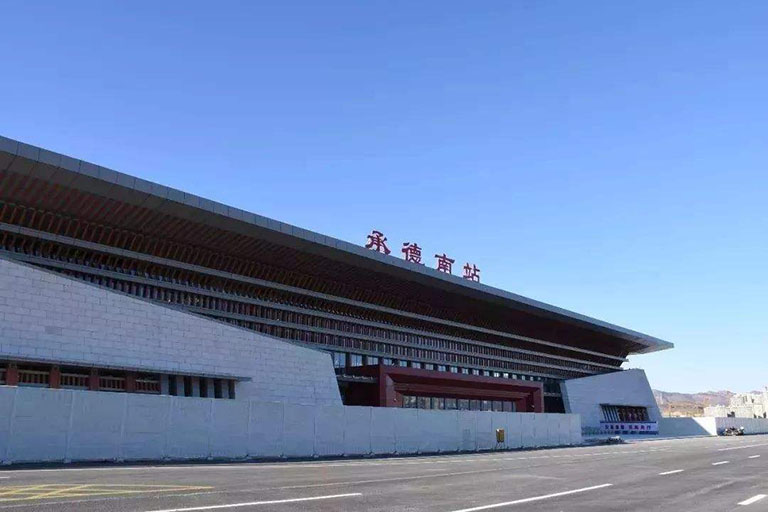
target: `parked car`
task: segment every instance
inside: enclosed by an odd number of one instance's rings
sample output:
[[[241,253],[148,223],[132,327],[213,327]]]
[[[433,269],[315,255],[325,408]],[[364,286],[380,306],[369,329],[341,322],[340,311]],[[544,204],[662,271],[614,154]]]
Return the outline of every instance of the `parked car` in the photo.
[[[737,436],[744,435],[745,430],[744,427],[727,427],[721,431],[721,435],[728,436]]]

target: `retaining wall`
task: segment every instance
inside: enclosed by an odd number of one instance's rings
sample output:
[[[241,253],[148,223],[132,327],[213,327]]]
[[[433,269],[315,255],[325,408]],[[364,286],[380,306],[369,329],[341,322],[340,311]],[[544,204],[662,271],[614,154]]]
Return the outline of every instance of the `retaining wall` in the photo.
[[[572,445],[582,443],[579,415],[425,410],[363,407],[303,405],[290,403],[229,400],[0,386],[0,461],[5,464],[17,462],[234,458],[267,458],[429,453]],[[505,428],[506,442],[497,445],[495,434],[496,428]]]

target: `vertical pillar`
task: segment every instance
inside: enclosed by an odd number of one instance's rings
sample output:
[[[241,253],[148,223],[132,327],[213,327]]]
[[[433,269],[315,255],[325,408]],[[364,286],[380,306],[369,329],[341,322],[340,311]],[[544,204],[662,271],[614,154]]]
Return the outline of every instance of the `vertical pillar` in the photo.
[[[214,380],[211,378],[205,378],[206,386],[206,397],[211,398],[215,398],[215,387]]]
[[[531,392],[529,396],[528,403],[528,412],[535,412],[539,413],[544,411],[544,406],[543,393],[542,389],[538,389]]]
[[[61,374],[60,367],[56,365],[51,367],[49,374],[49,387],[55,389],[60,388],[61,382]]]
[[[168,375],[164,374],[160,375],[160,391],[161,395],[168,395],[170,394],[169,383],[169,379]]]
[[[228,381],[229,391],[229,398],[231,399],[235,399],[236,397],[235,392],[236,386],[236,382],[238,382],[234,380],[230,380]]]
[[[88,384],[88,389],[92,391],[98,391],[100,387],[98,369],[92,368],[90,372]]]
[[[9,363],[7,368],[6,375],[6,385],[11,386],[18,386],[18,366],[14,363]]]
[[[129,393],[136,393],[136,373],[132,372],[127,372],[125,376],[125,391]]]
[[[180,375],[178,375],[174,377],[176,380],[176,394],[181,397],[186,396],[184,381],[184,377]]]
[[[221,398],[224,399],[228,399],[229,397],[229,381],[225,379],[220,379],[221,394]]]
[[[194,397],[200,397],[200,379],[197,377],[192,377],[190,378],[191,382],[191,396]]]

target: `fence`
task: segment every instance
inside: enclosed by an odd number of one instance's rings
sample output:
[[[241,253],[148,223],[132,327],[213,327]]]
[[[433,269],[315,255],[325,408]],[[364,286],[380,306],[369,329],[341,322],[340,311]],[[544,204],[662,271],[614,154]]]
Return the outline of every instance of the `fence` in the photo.
[[[276,458],[455,452],[580,444],[582,440],[579,416],[570,414],[543,414],[472,411],[300,405],[277,402],[263,402],[72,390],[0,386],[0,460],[4,463],[47,461]],[[504,428],[506,436],[503,443],[496,443],[497,428]]]

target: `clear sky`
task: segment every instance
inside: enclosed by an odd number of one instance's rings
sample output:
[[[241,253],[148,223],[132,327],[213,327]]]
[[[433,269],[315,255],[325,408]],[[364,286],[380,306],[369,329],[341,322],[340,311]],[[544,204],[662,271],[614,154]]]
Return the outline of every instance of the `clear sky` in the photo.
[[[429,257],[438,251],[479,266],[483,282],[672,341],[676,349],[631,359],[630,367],[645,367],[654,387],[670,391],[749,390],[768,384],[768,212],[768,1],[731,2],[429,1],[81,2],[5,0],[0,7],[0,133],[362,245],[371,228],[382,230],[396,249],[402,241],[417,241]]]

